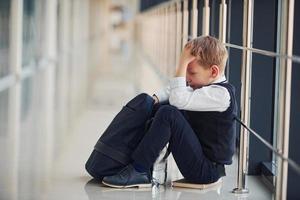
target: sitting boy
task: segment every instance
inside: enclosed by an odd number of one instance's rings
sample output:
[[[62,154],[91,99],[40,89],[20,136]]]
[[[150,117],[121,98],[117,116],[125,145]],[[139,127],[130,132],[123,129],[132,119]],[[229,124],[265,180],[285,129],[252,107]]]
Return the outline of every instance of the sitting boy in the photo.
[[[152,96],[158,104],[169,100],[169,105],[160,105],[155,115],[152,124],[143,138],[132,154],[132,158],[133,162],[125,167],[117,174],[103,178],[103,184],[113,187],[151,187],[150,169],[162,149],[169,143],[169,149],[172,153],[178,167],[185,179],[193,183],[212,183],[217,181],[220,177],[225,175],[225,170],[224,165],[228,165],[232,163],[232,159],[235,149],[235,123],[234,119],[237,113],[234,87],[226,81],[224,73],[226,62],[228,55],[226,48],[220,41],[213,37],[209,36],[202,36],[188,42],[185,47],[181,55],[175,77],[170,81],[170,85]]]

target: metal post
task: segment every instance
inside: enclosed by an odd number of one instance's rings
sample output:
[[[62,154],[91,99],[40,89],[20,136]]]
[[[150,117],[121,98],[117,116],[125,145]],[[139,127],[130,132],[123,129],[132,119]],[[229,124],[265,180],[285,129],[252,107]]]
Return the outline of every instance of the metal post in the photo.
[[[189,19],[188,6],[188,0],[183,0],[183,33],[182,44],[185,45],[187,43],[188,39],[188,23]]]
[[[59,50],[60,53],[58,63],[59,61],[59,66],[57,69],[57,82],[59,83],[59,87],[56,92],[58,98],[57,103],[57,110],[59,110],[59,114],[56,119],[58,123],[60,133],[66,133],[68,129],[69,125],[68,121],[68,93],[65,92],[69,90],[69,81],[68,77],[70,72],[68,71],[69,65],[69,55],[67,52],[69,47],[70,41],[70,21],[71,5],[70,1],[59,1],[60,11],[60,15],[58,19],[58,27],[57,27],[59,31],[58,36],[59,41],[58,41],[60,45]]]
[[[241,79],[242,83],[241,94],[241,116],[242,122],[243,120],[248,127],[250,123],[250,109],[251,87],[251,57],[252,53],[247,50],[243,50],[242,66]],[[249,136],[247,131],[242,128],[241,130],[240,139],[238,171],[237,188],[234,189],[233,192],[239,194],[247,193],[250,191],[246,187],[246,175],[248,171],[248,156]],[[252,30],[253,14],[253,0],[244,0],[244,4],[243,29],[243,47],[252,47],[252,34],[253,28]]]
[[[8,118],[9,126],[8,130],[9,136],[8,134],[10,149],[11,160],[10,167],[11,184],[7,186],[11,189],[12,193],[11,199],[19,199],[18,190],[19,192],[18,183],[19,179],[18,175],[20,154],[20,126],[21,104],[21,84],[22,62],[22,41],[23,25],[22,21],[23,17],[23,0],[11,0],[11,11],[10,9],[11,16],[10,27],[11,29],[9,33],[10,35],[10,49],[9,56],[10,70],[11,74],[15,77],[15,83],[9,90],[9,114]]]
[[[205,0],[204,2],[203,13],[203,20],[202,35],[209,35],[209,29],[210,15],[209,0]]]
[[[164,40],[164,29],[163,31],[164,25],[163,10],[163,8],[159,8],[159,20],[160,25],[159,27],[160,37],[159,41],[160,45],[162,45]],[[160,46],[159,51],[159,65],[157,66],[161,66],[159,68],[161,69],[163,65],[163,51],[164,51],[163,47]]]
[[[182,19],[181,4],[181,2],[177,2],[176,5],[176,25],[177,23],[176,28],[176,61],[175,66],[177,66],[180,55],[182,48],[182,21],[183,23]]]
[[[197,0],[193,0],[192,11],[192,15],[191,22],[192,20],[191,32],[192,38],[196,38],[197,36],[197,29],[198,15],[197,4]]]
[[[54,134],[55,132],[53,128],[54,126],[54,109],[55,79],[55,72],[56,62],[52,62],[57,60],[56,44],[57,38],[57,4],[58,4],[57,0],[51,1],[45,1],[46,8],[45,15],[45,20],[47,24],[45,34],[45,54],[47,59],[51,59],[47,66],[41,74],[44,87],[42,92],[44,98],[42,102],[42,108],[44,113],[48,113],[43,117],[43,121],[45,129],[43,136],[43,143],[45,144],[42,150],[43,155],[45,158],[45,162],[41,164],[41,168],[45,170],[45,174],[42,174],[46,177],[49,176],[51,169],[51,164],[53,161],[54,138],[55,136]]]
[[[171,59],[171,63],[170,70],[173,75],[176,69],[176,55],[177,51],[176,49],[176,45],[177,37],[176,39],[177,31],[177,25],[176,21],[177,17],[176,12],[176,3],[172,3],[171,6],[171,26],[172,24],[171,29],[172,41],[171,39],[172,44],[171,48],[172,48]]]
[[[170,41],[171,37],[170,27],[171,23],[170,16],[170,12],[171,10],[170,5],[167,5],[165,9],[166,9],[166,34],[165,32],[166,36],[166,44],[165,48],[166,52],[166,58],[165,56],[166,62],[166,75],[168,76],[170,75],[170,71],[169,70],[171,65],[170,64],[170,56],[171,48],[170,50],[171,39]]]
[[[154,60],[156,64],[156,66],[159,66],[160,58],[160,49],[159,45],[161,40],[161,27],[160,14],[160,10],[158,7],[155,12],[155,14],[156,18],[155,16],[156,31],[157,35],[156,33],[155,47],[155,58]]]
[[[220,5],[220,9],[219,26],[219,40],[224,43],[226,42],[226,33],[227,25],[226,27],[227,23],[227,7],[226,2],[227,1],[223,0],[222,1]]]
[[[292,60],[280,58],[279,78],[278,109],[277,147],[284,157],[288,157],[289,143],[290,110],[291,85],[292,67]],[[294,11],[294,0],[288,0],[284,1],[281,1],[281,14],[280,19],[282,27],[280,37],[280,54],[292,56],[293,46],[293,33]],[[276,183],[276,187],[275,200],[285,200],[287,197],[287,186],[288,168],[288,164],[286,160],[279,158],[278,161],[278,167]]]
[[[168,31],[168,18],[167,13],[168,15],[167,10],[169,8],[165,7],[163,8],[164,24],[165,22],[164,26],[163,33],[165,37],[164,36],[163,45],[163,50],[164,48],[163,56],[164,54],[163,61],[164,65],[163,66],[163,71],[164,75],[167,75],[168,63],[168,54],[167,56],[168,50],[168,40],[169,36],[167,35]]]
[[[160,59],[160,65],[158,65],[160,69],[161,71],[162,69],[162,68],[164,60],[164,50],[163,46],[162,46],[165,39],[164,26],[165,26],[164,19],[164,12],[163,8],[160,8],[159,13],[160,11],[160,49],[159,47],[160,52],[159,57],[160,57],[159,61]],[[146,32],[145,29],[144,32]]]

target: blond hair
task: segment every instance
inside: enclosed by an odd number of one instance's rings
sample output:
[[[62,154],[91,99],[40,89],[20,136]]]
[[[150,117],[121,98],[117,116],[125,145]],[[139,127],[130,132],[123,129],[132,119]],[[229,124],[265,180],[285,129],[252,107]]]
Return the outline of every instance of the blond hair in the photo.
[[[217,39],[211,36],[201,36],[194,39],[193,39],[186,44],[185,47],[191,47],[191,54],[196,57],[197,60],[199,64],[207,68],[212,66],[213,65],[217,65],[222,73],[224,73],[225,68],[228,55],[227,49],[225,47],[223,43],[222,43]]]

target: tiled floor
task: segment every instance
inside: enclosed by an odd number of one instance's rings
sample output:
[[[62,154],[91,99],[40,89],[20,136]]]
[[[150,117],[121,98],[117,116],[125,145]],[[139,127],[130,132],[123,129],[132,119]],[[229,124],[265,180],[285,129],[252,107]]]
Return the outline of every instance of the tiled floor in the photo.
[[[248,177],[248,185],[250,192],[248,196],[231,194],[231,190],[235,187],[237,166],[235,161],[233,165],[227,167],[227,176],[223,179],[223,183],[218,187],[207,190],[184,189],[174,188],[170,187],[170,181],[181,177],[172,158],[169,158],[168,172],[168,182],[166,186],[155,187],[147,189],[128,189],[124,190],[102,187],[99,183],[94,181],[85,171],[84,164],[92,150],[95,143],[114,116],[120,109],[122,105],[140,91],[141,85],[138,83],[148,81],[144,79],[136,80],[140,77],[147,77],[148,74],[136,74],[136,71],[143,73],[143,66],[142,62],[136,63],[137,60],[125,60],[121,57],[114,55],[110,72],[98,77],[93,88],[93,94],[89,100],[87,108],[82,114],[69,135],[68,141],[64,142],[64,148],[55,155],[55,162],[50,163],[47,171],[41,171],[38,164],[43,156],[35,157],[35,152],[27,153],[25,157],[18,156],[18,162],[10,160],[11,154],[15,153],[7,150],[0,152],[1,157],[0,180],[0,200],[13,200],[26,199],[30,200],[81,199],[97,200],[108,199],[118,199],[122,200],[131,199],[166,199],[173,200],[204,199],[208,200],[225,199],[250,199],[257,200],[272,199],[271,193],[265,187],[256,177]],[[31,147],[39,140],[33,140],[27,144],[27,148],[29,152]],[[1,140],[1,146],[9,145],[7,141]],[[139,70],[135,68],[138,64]]]

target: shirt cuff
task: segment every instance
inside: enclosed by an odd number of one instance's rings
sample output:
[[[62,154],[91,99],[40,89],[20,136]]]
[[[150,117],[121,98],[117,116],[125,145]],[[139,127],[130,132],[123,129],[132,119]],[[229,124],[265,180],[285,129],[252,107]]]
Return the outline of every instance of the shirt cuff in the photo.
[[[171,79],[170,84],[171,89],[172,89],[180,87],[186,87],[186,78],[184,77],[175,77]]]
[[[168,100],[169,97],[166,91],[164,90],[166,89],[163,89],[159,91],[154,93],[154,95],[158,98],[159,102],[163,102]]]

